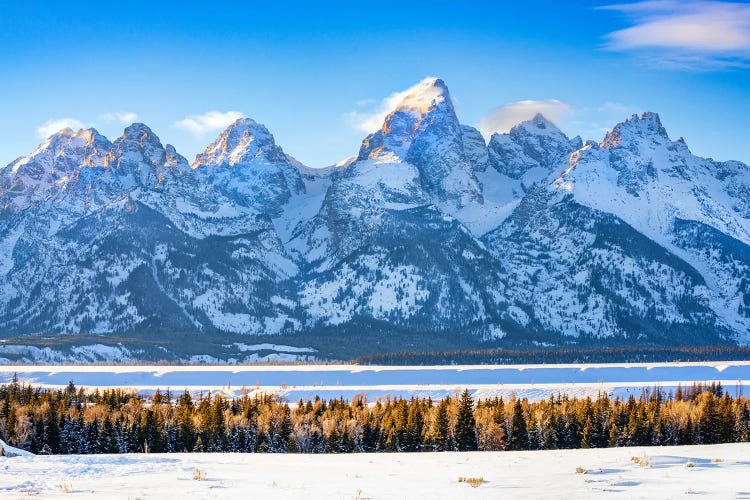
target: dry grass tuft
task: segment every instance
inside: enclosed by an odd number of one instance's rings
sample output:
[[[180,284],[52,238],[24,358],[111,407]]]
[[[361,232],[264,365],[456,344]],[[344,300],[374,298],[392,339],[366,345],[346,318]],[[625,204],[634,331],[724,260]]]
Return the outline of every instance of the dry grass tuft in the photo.
[[[587,474],[588,472],[588,470],[582,467],[578,466],[575,470],[577,474]]]
[[[650,462],[648,456],[645,454],[640,457],[634,456],[632,456],[630,460],[634,463],[638,465],[643,468],[647,468],[650,467]]]
[[[716,458],[711,461],[714,463],[720,463],[724,461],[724,460],[720,458]]]
[[[199,468],[196,468],[193,472],[192,478],[197,481],[201,481],[205,480],[207,477],[207,473]]]
[[[63,493],[70,493],[74,490],[73,489],[72,485],[69,483],[62,483],[58,485],[59,490]]]
[[[474,488],[478,488],[482,483],[483,485],[484,481],[483,477],[459,477],[458,480],[459,483],[466,483],[473,487]]]

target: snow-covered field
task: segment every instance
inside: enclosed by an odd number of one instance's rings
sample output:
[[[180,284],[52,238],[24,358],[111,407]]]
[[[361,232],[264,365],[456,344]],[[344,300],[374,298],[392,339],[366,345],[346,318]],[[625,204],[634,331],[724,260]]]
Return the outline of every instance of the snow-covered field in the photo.
[[[563,496],[577,499],[607,496],[618,498],[675,498],[694,494],[704,498],[750,498],[750,444],[725,444],[708,446],[512,452],[316,455],[179,454],[0,457],[0,496],[14,498],[37,494],[44,498],[79,496],[106,498],[323,498],[331,499],[398,498],[559,498]],[[477,487],[458,481],[459,477],[484,479]],[[645,467],[634,462],[631,457],[638,457]],[[193,479],[199,470],[203,480]],[[579,466],[585,473],[575,471]]]
[[[609,495],[624,498],[671,498],[700,493],[702,498],[750,498],[750,443],[701,446],[512,452],[323,455],[230,454],[151,454],[0,457],[0,497],[19,498],[38,494],[45,498],[81,495],[109,498],[321,498],[558,498],[561,494],[582,498]],[[438,398],[467,386],[478,398],[511,393],[536,400],[561,391],[570,395],[596,394],[599,390],[623,395],[657,385],[667,388],[699,382],[720,381],[731,394],[741,391],[750,376],[750,362],[420,367],[379,367],[334,365],[257,366],[3,366],[0,383],[10,381],[15,373],[21,381],[47,387],[63,387],[71,380],[78,386],[134,388],[146,392],[163,389],[240,393],[245,386],[248,390],[274,392],[293,400],[318,395],[327,398],[366,393],[371,400],[380,395],[430,395]],[[476,488],[458,478],[483,478]]]
[[[275,393],[292,401],[319,396],[326,399],[342,397],[347,400],[358,394],[367,394],[370,401],[382,396],[430,396],[436,399],[467,388],[478,398],[514,394],[531,399],[541,399],[560,392],[575,396],[595,395],[602,391],[612,395],[640,394],[643,389],[659,386],[666,390],[698,382],[720,382],[733,395],[742,392],[750,395],[750,362],[705,362],[699,363],[597,364],[563,365],[503,365],[399,367],[343,365],[229,366],[44,366],[31,365],[5,366],[0,368],[0,383],[8,383],[16,373],[20,381],[43,387],[55,388],[64,387],[72,380],[77,386],[107,388],[135,388],[147,394],[156,390],[220,391],[230,396],[239,394],[244,390]]]

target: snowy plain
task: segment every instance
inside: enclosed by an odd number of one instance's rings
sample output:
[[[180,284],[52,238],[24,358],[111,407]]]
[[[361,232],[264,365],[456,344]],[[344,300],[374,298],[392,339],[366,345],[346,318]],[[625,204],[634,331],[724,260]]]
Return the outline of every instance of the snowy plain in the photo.
[[[208,390],[234,396],[244,393],[274,393],[289,401],[307,400],[319,396],[324,399],[339,398],[350,400],[356,395],[366,395],[370,402],[381,396],[404,397],[418,396],[439,399],[467,388],[475,398],[516,395],[534,400],[562,392],[572,396],[595,396],[601,392],[614,396],[639,395],[644,389],[658,386],[667,391],[696,382],[701,383],[720,382],[731,395],[750,393],[750,362],[706,362],[684,363],[523,365],[400,366],[324,365],[189,365],[185,366],[71,365],[21,365],[0,367],[0,383],[7,383],[16,375],[21,382],[48,388],[63,388],[71,381],[77,386],[89,388],[133,388],[147,395],[159,389],[163,392],[169,388],[176,397],[183,389],[195,393]]]
[[[628,498],[750,498],[750,443],[701,446],[507,452],[490,452],[332,455],[204,454],[71,455],[0,458],[0,497],[17,498],[38,495],[42,498],[67,498],[80,496],[111,499],[156,498],[323,498],[331,499],[462,498]],[[458,481],[459,477],[484,479],[477,487]],[[196,470],[204,477],[196,481]],[[635,456],[642,465],[633,461]]]

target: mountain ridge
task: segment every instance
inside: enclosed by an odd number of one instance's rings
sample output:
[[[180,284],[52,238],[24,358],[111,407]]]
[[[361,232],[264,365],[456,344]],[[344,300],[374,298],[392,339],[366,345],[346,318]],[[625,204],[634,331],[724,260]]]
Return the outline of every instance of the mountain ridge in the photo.
[[[694,156],[682,139],[671,140],[656,113],[637,114],[618,124],[598,142],[569,138],[541,114],[485,141],[475,128],[459,123],[446,83],[431,77],[413,87],[387,116],[380,130],[364,138],[357,157],[323,170],[309,169],[282,150],[266,127],[246,117],[230,125],[190,163],[144,124],[132,124],[113,143],[93,129],[60,131],[0,171],[0,326],[7,336],[62,333],[114,336],[137,332],[155,342],[177,332],[186,332],[194,342],[213,335],[292,335],[300,338],[329,330],[377,344],[382,336],[428,335],[447,335],[460,344],[517,345],[626,342],[648,344],[750,343],[750,168],[739,162],[720,162]]]

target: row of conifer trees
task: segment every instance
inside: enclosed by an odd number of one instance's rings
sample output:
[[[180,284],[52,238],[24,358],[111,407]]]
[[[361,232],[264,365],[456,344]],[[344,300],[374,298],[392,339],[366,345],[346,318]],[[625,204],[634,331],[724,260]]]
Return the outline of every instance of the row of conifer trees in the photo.
[[[549,449],[694,444],[746,441],[750,440],[750,400],[744,396],[732,397],[719,385],[693,385],[668,394],[658,388],[624,399],[606,396],[574,398],[561,394],[538,402],[514,397],[473,401],[468,391],[435,402],[428,398],[383,399],[369,405],[363,396],[351,400],[316,400],[289,404],[269,395],[249,395],[228,399],[221,395],[208,393],[195,397],[186,392],[177,395],[159,390],[149,399],[134,392],[115,390],[85,392],[71,384],[65,390],[43,390],[14,382],[0,387],[0,436],[8,443],[35,453],[60,454],[164,452],[214,452],[323,453]]]
[[[713,361],[733,361],[750,359],[750,347],[734,345],[699,345],[695,346],[623,346],[562,348],[558,347],[546,348],[485,348],[438,351],[420,351],[384,352],[360,356],[353,361],[355,364],[370,365],[440,365],[463,364],[547,364],[570,363],[610,363],[665,362],[680,361],[684,362]]]

